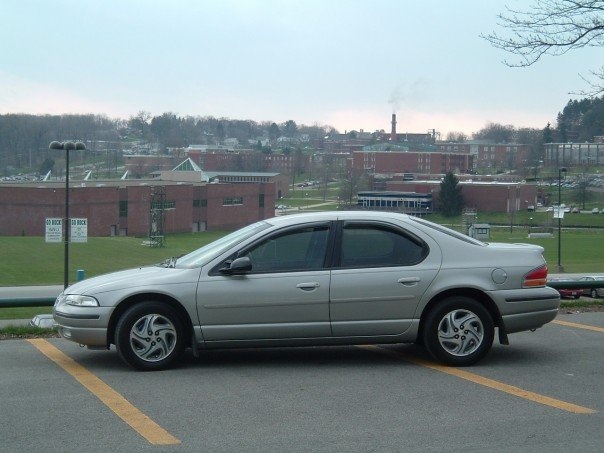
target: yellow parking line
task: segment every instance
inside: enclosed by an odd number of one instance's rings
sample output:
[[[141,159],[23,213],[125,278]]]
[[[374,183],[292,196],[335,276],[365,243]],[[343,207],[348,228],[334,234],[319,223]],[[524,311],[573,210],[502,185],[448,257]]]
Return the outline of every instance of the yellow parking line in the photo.
[[[553,320],[552,323],[565,326],[577,328],[594,331],[602,333],[604,333],[604,328],[588,325],[558,320]]]
[[[55,347],[43,339],[30,339],[29,342],[78,381],[119,417],[153,445],[172,445],[179,444],[182,442],[173,436],[157,424],[99,378]]]
[[[379,352],[397,358],[402,359],[411,363],[435,370],[497,390],[528,400],[569,412],[580,414],[592,414],[597,412],[596,410],[566,402],[532,392],[472,373],[456,368],[441,365],[422,359],[411,357],[405,354],[380,347],[367,345],[358,347]]]

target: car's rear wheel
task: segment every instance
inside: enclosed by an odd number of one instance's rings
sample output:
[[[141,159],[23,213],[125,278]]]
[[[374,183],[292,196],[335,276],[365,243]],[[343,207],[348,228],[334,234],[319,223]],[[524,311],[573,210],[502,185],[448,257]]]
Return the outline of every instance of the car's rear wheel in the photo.
[[[591,297],[594,298],[598,298],[598,293],[596,289],[591,289]]]
[[[184,352],[185,343],[183,323],[175,310],[168,305],[158,302],[143,302],[130,307],[120,318],[116,327],[116,348],[122,360],[136,369],[148,371],[166,368],[173,364]]]
[[[491,316],[486,308],[474,299],[462,296],[455,296],[446,299],[439,303],[428,313],[423,328],[423,337],[426,348],[435,359],[448,365],[463,366],[472,365],[484,357],[489,351],[492,345],[494,337],[494,324]]]

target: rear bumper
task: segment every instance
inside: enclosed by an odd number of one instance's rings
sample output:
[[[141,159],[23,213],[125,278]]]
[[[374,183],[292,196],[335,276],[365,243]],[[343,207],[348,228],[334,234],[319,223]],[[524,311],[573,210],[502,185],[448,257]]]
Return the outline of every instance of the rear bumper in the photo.
[[[511,333],[535,329],[538,328],[551,321],[557,316],[560,303],[560,295],[557,290],[549,287],[538,288],[496,291],[488,293],[497,304],[500,313],[504,330],[507,334]]]
[[[558,308],[550,310],[502,316],[505,332],[509,334],[510,333],[519,332],[538,328],[551,321],[558,315]]]

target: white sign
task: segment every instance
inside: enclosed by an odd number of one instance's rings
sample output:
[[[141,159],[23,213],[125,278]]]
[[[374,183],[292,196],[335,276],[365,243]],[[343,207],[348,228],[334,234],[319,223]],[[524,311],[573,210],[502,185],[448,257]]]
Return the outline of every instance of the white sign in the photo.
[[[87,242],[87,218],[72,218],[71,222],[70,241],[74,243],[83,243]]]
[[[564,218],[564,208],[560,208],[554,207],[553,214],[553,218],[557,218],[562,219]]]
[[[61,242],[62,240],[63,223],[61,218],[46,218],[45,223],[45,241],[49,243]]]

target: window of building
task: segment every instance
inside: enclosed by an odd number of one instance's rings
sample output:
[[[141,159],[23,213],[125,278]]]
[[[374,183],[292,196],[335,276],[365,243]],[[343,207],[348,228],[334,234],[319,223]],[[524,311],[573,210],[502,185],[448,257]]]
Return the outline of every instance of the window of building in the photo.
[[[157,210],[166,209],[175,209],[175,201],[163,201],[163,203],[160,201],[154,201],[151,206],[152,209],[159,209]]]
[[[128,202],[125,200],[119,202],[119,217],[127,217],[128,213]]]
[[[243,197],[230,197],[223,200],[223,206],[243,205]]]
[[[259,207],[262,208],[265,206],[265,196],[264,194],[260,194],[259,197]]]

